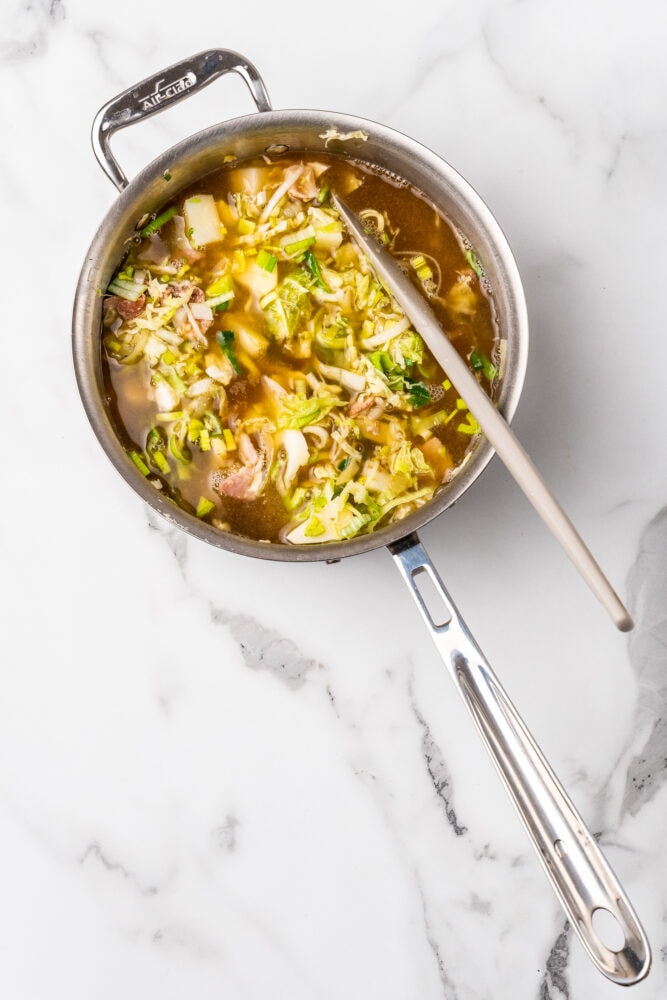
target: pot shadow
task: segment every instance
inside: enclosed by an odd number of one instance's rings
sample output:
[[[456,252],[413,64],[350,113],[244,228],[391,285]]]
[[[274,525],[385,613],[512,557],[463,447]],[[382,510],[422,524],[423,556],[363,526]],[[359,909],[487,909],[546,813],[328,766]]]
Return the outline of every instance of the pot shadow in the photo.
[[[630,658],[638,680],[638,700],[635,718],[635,732],[646,732],[646,738],[640,750],[631,758],[628,768],[621,815],[629,814],[635,816],[644,805],[653,799],[667,779],[667,510],[666,506],[650,522],[641,536],[638,555],[630,574],[628,591],[630,608],[637,624],[629,640]]]

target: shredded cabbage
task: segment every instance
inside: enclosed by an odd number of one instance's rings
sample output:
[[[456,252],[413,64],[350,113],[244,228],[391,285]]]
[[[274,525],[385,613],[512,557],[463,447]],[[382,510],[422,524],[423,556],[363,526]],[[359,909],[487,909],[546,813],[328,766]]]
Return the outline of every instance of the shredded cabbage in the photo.
[[[193,195],[159,215],[108,286],[104,340],[109,362],[142,373],[147,440],[131,450],[133,464],[180,503],[192,476],[192,511],[197,516],[223,525],[226,499],[256,501],[273,491],[284,508],[285,523],[279,538],[295,545],[351,538],[427,503],[451,467],[427,441],[448,423],[469,442],[480,429],[428,352],[422,340],[377,279],[368,261],[349,238],[327,196],[327,165],[292,163],[284,167],[260,165],[236,180],[225,201],[209,193]],[[457,322],[470,322],[477,306],[477,277],[466,271],[451,286],[444,303]],[[389,217],[370,207],[366,214],[387,241],[392,234]],[[155,242],[161,250],[159,263],[149,263]],[[196,466],[207,470],[208,482],[194,478]],[[490,361],[482,373],[496,371]],[[183,217],[189,228],[184,242]]]

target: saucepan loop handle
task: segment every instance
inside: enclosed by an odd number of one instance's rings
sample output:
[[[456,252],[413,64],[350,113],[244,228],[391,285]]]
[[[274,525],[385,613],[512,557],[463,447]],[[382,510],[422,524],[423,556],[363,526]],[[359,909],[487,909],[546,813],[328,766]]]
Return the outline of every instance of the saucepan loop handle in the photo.
[[[271,103],[264,83],[255,66],[239,53],[224,49],[212,49],[188,58],[152,75],[113,98],[100,109],[94,120],[92,130],[92,143],[97,160],[114,185],[121,191],[129,184],[128,180],[110,149],[110,140],[115,132],[160,112],[200,90],[222,75],[233,72],[244,78],[259,112],[271,110]]]
[[[631,985],[645,978],[652,960],[648,940],[619,881],[497,679],[451,599],[418,537],[413,534],[389,547],[448,670],[476,724],[552,884],[573,927],[595,965],[607,978],[621,985]],[[609,937],[610,928],[603,921],[608,920],[619,941],[604,941],[601,936]],[[596,911],[608,911],[596,917]]]

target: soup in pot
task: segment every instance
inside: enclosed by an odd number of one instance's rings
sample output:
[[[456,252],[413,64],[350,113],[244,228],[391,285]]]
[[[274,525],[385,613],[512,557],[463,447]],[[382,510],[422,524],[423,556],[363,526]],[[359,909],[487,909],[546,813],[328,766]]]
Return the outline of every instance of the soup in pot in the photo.
[[[370,264],[347,233],[329,196],[339,193],[423,291],[453,344],[492,398],[499,388],[500,346],[490,295],[475,255],[431,203],[403,181],[359,162],[332,155],[230,163],[200,181],[155,215],[141,220],[131,249],[107,288],[103,304],[104,371],[108,401],[119,435],[138,471],[177,505],[220,529],[267,542],[308,544],[348,539],[403,517],[425,503],[463,466],[480,431],[475,419],[396,302],[377,279]]]

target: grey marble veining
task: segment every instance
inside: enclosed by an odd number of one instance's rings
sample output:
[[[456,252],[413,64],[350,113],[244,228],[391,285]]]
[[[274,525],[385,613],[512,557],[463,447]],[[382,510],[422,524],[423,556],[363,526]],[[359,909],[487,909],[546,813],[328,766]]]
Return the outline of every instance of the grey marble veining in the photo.
[[[629,583],[629,601],[636,619],[636,627],[630,638],[629,647],[633,668],[639,681],[639,692],[636,717],[636,731],[640,736],[640,747],[629,762],[622,806],[624,812],[636,815],[643,806],[658,794],[667,777],[667,509],[663,508],[647,526],[641,537],[638,555],[631,571]]]
[[[571,996],[568,983],[567,970],[570,948],[570,930],[567,924],[559,935],[547,959],[545,975],[540,985],[539,1000],[568,1000]]]
[[[17,62],[46,56],[49,44],[50,35],[66,17],[66,7],[62,0],[32,0],[23,3],[12,0],[3,11],[3,31],[0,40],[0,59],[9,62]]]
[[[296,12],[259,0],[250,10],[195,0],[186,12],[120,1],[107,9],[72,0],[9,0],[0,31],[3,220],[12,288],[3,316],[5,444],[0,607],[0,933],[0,995],[16,1000],[283,998],[307,1000],[614,1000],[619,990],[596,972],[573,934],[387,554],[379,552],[334,565],[285,566],[237,557],[198,542],[148,513],[109,466],[85,420],[71,369],[69,326],[74,285],[92,234],[114,200],[88,148],[92,117],[111,96],[152,72],[213,45],[240,50],[260,68],[276,107],[324,107],[374,118],[415,137],[469,177],[505,229],[523,276],[532,328],[528,373],[514,427],[637,619],[630,637],[618,635],[493,463],[480,484],[423,534],[478,639],[617,872],[647,929],[655,957],[652,972],[631,994],[641,1000],[662,1000],[667,992],[666,811],[667,471],[663,462],[667,355],[659,281],[665,265],[665,9],[655,0],[633,5],[585,0],[422,4],[407,17],[342,0],[335,12],[347,30],[332,30],[332,8]],[[117,138],[139,165],[189,127],[184,110]],[[192,104],[193,129],[236,108],[231,82],[219,81]]]

